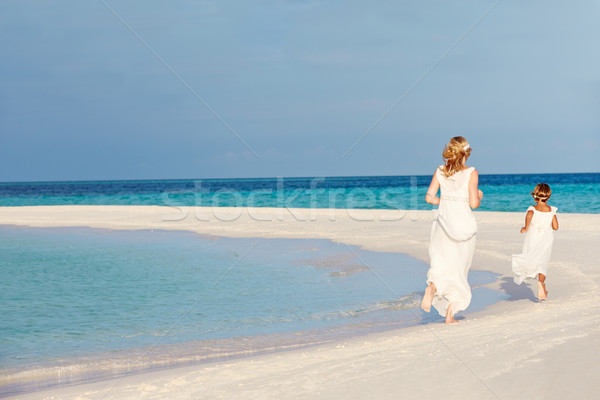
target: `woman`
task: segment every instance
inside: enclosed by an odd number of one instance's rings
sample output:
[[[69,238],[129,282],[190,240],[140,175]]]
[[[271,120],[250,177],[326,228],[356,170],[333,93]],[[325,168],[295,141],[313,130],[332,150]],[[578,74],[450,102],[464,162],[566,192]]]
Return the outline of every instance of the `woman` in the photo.
[[[467,278],[472,261],[476,238],[477,224],[472,210],[479,207],[483,194],[478,188],[478,173],[475,168],[465,166],[472,149],[465,138],[458,136],[451,139],[444,149],[443,156],[445,163],[436,170],[426,195],[426,201],[433,205],[440,205],[432,226],[429,251],[430,259],[430,268],[427,275],[427,285],[421,307],[428,313],[433,305],[441,315],[446,317],[446,323],[455,323],[454,315],[467,308],[471,300],[471,293]],[[437,198],[437,192],[441,187],[441,195]]]

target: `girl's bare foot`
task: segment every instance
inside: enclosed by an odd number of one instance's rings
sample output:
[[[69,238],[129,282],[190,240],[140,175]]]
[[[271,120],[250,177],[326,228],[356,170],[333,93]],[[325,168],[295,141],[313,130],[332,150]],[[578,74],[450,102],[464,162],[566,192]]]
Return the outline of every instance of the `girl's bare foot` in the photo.
[[[548,292],[545,287],[545,284],[542,282],[538,281],[538,298],[540,301],[548,299],[547,298],[547,296]]]
[[[452,304],[449,304],[446,313],[446,319],[445,323],[447,324],[456,323],[460,322],[458,320],[454,319],[454,314],[452,308]]]
[[[429,312],[430,312],[434,294],[435,294],[435,287],[432,282],[426,289],[425,292],[421,305],[421,307],[424,311]]]

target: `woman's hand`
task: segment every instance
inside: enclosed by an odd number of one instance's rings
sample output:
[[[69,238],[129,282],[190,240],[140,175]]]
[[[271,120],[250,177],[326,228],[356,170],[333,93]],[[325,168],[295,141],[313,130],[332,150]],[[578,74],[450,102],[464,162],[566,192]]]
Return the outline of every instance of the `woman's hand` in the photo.
[[[438,205],[440,204],[440,200],[435,194],[433,195],[429,193],[427,193],[425,198],[427,203],[434,205]]]
[[[483,198],[483,194],[482,190],[478,190],[478,195],[480,200],[484,199]]]
[[[524,233],[528,230],[527,229],[526,227],[522,227],[520,231],[520,233]]]

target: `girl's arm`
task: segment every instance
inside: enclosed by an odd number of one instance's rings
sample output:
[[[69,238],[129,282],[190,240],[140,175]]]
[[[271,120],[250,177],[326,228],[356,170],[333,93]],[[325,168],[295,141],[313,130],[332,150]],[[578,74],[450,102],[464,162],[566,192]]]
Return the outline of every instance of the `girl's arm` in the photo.
[[[558,230],[559,226],[558,222],[557,217],[558,216],[554,215],[552,221],[552,229],[554,230]]]
[[[429,187],[427,193],[425,197],[425,201],[430,204],[435,205],[439,205],[440,203],[440,199],[436,196],[440,186],[436,173],[434,173]]]
[[[475,209],[479,207],[484,194],[481,190],[478,190],[478,171],[474,170],[471,174],[469,180],[469,205],[471,209]]]
[[[524,233],[527,232],[528,229],[534,213],[532,210],[529,210],[526,215],[525,222],[525,226],[521,228],[520,233]]]

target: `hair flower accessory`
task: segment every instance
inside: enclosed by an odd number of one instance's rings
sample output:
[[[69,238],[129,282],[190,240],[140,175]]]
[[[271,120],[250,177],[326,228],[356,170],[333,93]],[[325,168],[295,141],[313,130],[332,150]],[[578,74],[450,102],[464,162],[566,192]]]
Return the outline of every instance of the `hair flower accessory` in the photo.
[[[464,146],[463,150],[465,151],[469,149],[470,147],[470,146],[468,143]]]

